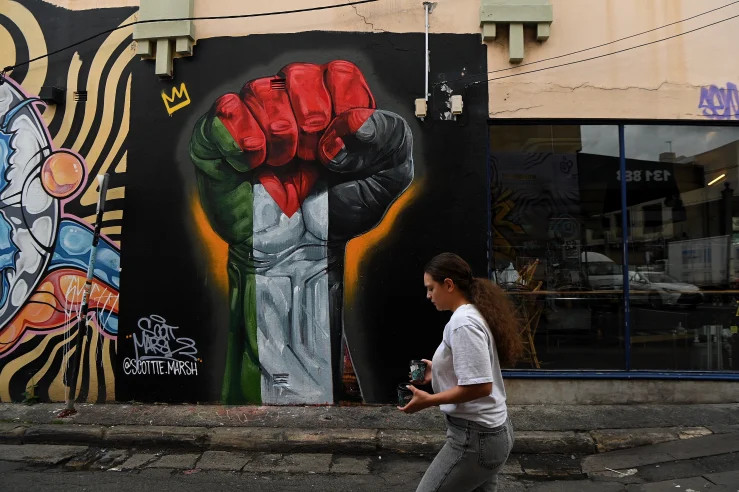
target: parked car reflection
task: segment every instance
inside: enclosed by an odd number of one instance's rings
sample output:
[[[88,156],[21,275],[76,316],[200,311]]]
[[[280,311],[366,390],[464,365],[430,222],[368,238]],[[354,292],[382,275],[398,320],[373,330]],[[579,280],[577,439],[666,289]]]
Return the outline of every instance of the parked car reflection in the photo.
[[[647,304],[653,308],[659,308],[665,306],[683,306],[690,307],[695,306],[703,302],[703,296],[698,286],[680,281],[663,272],[645,272],[629,272],[629,283],[631,291],[631,303],[636,304]]]
[[[600,261],[596,262],[592,262],[587,265],[587,283],[590,288],[594,290],[606,290],[621,289],[623,284],[623,271],[622,266],[611,261]]]

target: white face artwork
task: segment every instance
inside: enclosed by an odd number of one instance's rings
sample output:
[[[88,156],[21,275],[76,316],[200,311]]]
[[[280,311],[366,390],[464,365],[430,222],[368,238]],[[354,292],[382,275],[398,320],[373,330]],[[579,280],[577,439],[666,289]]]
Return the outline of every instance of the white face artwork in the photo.
[[[38,100],[28,98],[8,81],[0,85],[0,315],[0,326],[7,324],[24,304],[39,281],[51,257],[60,211],[59,199],[49,193],[42,182],[42,167],[53,152],[52,144],[45,127],[33,103]]]

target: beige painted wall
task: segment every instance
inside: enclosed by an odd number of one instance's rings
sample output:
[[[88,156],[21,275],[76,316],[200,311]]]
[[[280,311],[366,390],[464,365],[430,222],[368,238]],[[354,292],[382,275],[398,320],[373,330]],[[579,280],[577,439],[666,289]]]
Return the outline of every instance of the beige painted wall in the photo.
[[[492,118],[620,118],[704,119],[698,107],[701,86],[714,84],[721,87],[738,80],[733,54],[734,46],[739,45],[739,22],[738,18],[684,36],[600,59],[489,82],[490,95],[489,112]],[[554,60],[537,63],[546,58],[563,55],[665,25],[729,3],[724,0],[553,0],[554,18],[549,41],[541,43],[534,40],[532,30],[527,30],[525,66],[515,67],[508,63],[507,34],[488,44],[489,71],[505,70],[489,75],[496,78],[608,53],[690,30],[738,14],[739,4],[676,25],[601,48]],[[196,39],[220,36],[243,36],[248,34],[321,30],[373,32],[423,32],[424,12],[421,0],[381,0],[374,3],[315,12],[248,19],[195,21]],[[431,32],[479,33],[479,0],[440,0],[430,18]],[[277,3],[195,0],[195,16],[205,16],[285,10],[340,3],[340,0],[287,0]],[[137,0],[54,0],[57,5],[77,9],[135,5]]]
[[[733,46],[739,41],[739,18],[673,39],[600,59],[540,72],[490,82],[490,117],[527,117],[584,117],[691,119],[704,119],[698,108],[701,86],[714,84],[723,87],[728,82],[735,82],[737,74],[732,61]],[[555,17],[549,41],[538,43],[531,38],[526,44],[525,64],[608,42],[683,19],[728,3],[724,0],[596,0],[554,0]],[[517,73],[604,54],[677,34],[735,15],[739,15],[739,4],[708,15],[598,49],[490,75],[492,77]],[[488,55],[489,71],[508,67],[504,42],[491,43]]]

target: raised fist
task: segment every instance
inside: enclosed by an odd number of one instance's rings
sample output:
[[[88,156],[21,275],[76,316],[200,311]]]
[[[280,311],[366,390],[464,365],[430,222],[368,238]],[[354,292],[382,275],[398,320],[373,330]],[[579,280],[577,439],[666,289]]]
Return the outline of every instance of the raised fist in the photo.
[[[407,187],[413,178],[412,137],[408,124],[397,114],[375,109],[375,100],[359,68],[347,61],[334,61],[324,65],[293,63],[283,68],[277,76],[247,81],[239,94],[229,93],[217,99],[210,112],[199,119],[190,142],[190,155],[195,165],[201,202],[214,230],[229,243],[230,329],[222,397],[225,403],[332,403],[341,341],[340,310],[342,273],[334,268],[342,263],[345,241],[374,227],[395,198]]]

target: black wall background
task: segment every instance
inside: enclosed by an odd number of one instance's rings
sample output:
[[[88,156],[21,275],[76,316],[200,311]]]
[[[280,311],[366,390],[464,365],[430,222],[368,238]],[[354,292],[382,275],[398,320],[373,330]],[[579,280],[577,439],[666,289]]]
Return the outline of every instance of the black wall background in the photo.
[[[487,135],[487,85],[477,84],[465,89],[470,76],[486,72],[485,49],[478,35],[439,34],[430,36],[432,96],[430,100],[431,116],[422,122],[414,116],[414,100],[424,95],[424,34],[310,32],[199,40],[194,49],[194,56],[175,60],[173,80],[158,80],[151,61],[134,62],[126,197],[122,246],[121,311],[116,382],[118,400],[167,401],[218,401],[220,393],[228,320],[228,300],[213,288],[213,277],[192,225],[189,199],[195,183],[187,145],[196,119],[210,108],[215,99],[226,92],[237,92],[246,81],[275,74],[284,65],[294,62],[324,63],[336,59],[350,60],[361,68],[380,108],[400,113],[409,123],[414,137],[415,182],[421,183],[420,193],[398,216],[390,235],[364,257],[356,301],[343,312],[354,364],[367,402],[393,402],[396,383],[406,380],[410,358],[431,358],[450,314],[437,312],[426,299],[422,280],[424,264],[436,253],[453,250],[468,260],[478,276],[486,276],[488,220]],[[140,317],[158,313],[178,328],[178,336],[194,338],[202,363],[196,376],[124,376],[120,361],[134,353],[131,335]],[[192,103],[168,117],[159,93],[185,81]],[[465,114],[456,121],[440,120],[448,95],[442,88],[441,82],[464,97]]]

